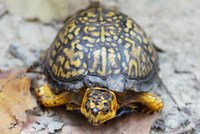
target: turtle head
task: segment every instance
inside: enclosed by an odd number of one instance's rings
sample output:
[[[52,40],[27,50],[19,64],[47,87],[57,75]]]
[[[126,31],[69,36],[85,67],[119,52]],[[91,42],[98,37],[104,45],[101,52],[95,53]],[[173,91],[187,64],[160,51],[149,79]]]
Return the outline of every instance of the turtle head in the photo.
[[[111,91],[103,88],[95,87],[93,88],[89,88],[87,89],[83,98],[82,104],[81,107],[81,113],[94,125],[99,125],[115,117],[117,109],[117,102],[115,94]]]

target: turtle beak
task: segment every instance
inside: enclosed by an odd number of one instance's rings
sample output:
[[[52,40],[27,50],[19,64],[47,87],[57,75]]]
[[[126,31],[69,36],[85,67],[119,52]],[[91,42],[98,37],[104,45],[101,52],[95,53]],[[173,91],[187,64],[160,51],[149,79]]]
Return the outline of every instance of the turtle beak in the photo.
[[[89,118],[89,122],[93,124],[95,126],[97,126],[101,124],[100,121],[95,118],[91,118],[90,120]]]
[[[89,116],[88,121],[94,125],[95,126],[102,124],[100,122],[99,116],[100,112],[101,111],[97,108],[92,108],[90,111],[91,115]]]

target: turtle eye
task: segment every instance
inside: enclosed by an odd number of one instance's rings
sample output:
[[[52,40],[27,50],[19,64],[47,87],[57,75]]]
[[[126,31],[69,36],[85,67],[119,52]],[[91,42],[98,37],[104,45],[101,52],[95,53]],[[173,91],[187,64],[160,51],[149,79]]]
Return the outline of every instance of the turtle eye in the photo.
[[[109,112],[109,108],[107,107],[105,107],[102,111],[103,116],[104,115],[108,113]]]
[[[105,112],[108,113],[109,111],[108,107],[107,109],[106,107]]]
[[[88,111],[89,106],[89,102],[87,101],[84,106],[85,110]]]
[[[85,103],[85,108],[87,111],[88,107]]]
[[[107,114],[109,112],[109,108],[105,108],[103,111],[104,114]]]

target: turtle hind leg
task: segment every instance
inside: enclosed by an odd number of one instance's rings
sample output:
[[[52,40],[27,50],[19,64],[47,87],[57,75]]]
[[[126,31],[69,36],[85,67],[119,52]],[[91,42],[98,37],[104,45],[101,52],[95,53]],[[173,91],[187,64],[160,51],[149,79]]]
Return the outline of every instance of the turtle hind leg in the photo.
[[[163,108],[164,105],[163,102],[160,97],[157,96],[151,93],[147,92],[139,92],[141,93],[137,93],[136,92],[135,97],[137,103],[135,104],[139,106],[136,108],[140,111],[144,112],[148,114],[154,113],[156,112],[160,112]]]
[[[69,99],[70,93],[66,91],[61,93],[61,94],[56,95],[56,93],[55,95],[47,84],[39,88],[37,88],[35,89],[36,93],[36,96],[38,96],[40,100],[45,107],[53,107],[67,104],[67,103]]]

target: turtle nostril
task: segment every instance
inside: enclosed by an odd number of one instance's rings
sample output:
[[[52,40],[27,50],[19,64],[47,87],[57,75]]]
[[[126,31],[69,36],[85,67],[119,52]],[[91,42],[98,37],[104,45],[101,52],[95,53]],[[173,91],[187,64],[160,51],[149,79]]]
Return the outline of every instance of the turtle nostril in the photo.
[[[99,109],[97,108],[93,108],[92,107],[91,112],[94,116],[98,115]]]

